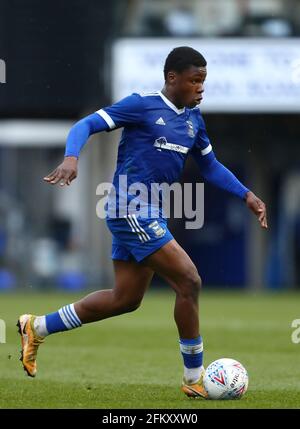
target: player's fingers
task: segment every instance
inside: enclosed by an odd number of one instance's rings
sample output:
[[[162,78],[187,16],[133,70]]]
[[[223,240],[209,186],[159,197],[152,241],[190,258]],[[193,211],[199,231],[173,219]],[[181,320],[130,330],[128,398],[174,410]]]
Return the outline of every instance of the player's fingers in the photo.
[[[253,204],[251,208],[253,212],[256,216],[261,216],[263,213],[263,209],[259,208],[256,203],[254,204]]]
[[[70,177],[67,181],[67,182],[68,187],[71,183],[75,178],[76,177]]]
[[[58,174],[54,175],[46,179],[44,179],[47,183],[51,183],[56,179],[57,175]]]
[[[257,208],[259,212],[260,210],[260,212],[265,210],[265,206],[263,202],[259,200],[257,200]]]
[[[261,215],[261,217],[260,215],[258,219],[262,226],[264,222],[264,215]]]
[[[263,217],[260,221],[261,225],[263,228],[267,228],[268,227],[267,224],[266,212]]]
[[[67,185],[70,185],[73,180],[77,177],[77,175],[74,171],[69,177],[67,181]]]
[[[259,205],[258,200],[254,199],[253,200],[252,199],[250,203],[249,201],[249,207],[253,212],[253,213],[257,215],[261,212],[262,208]]]
[[[76,174],[73,170],[71,173],[66,173],[62,174],[62,180],[60,181],[60,185],[62,186],[66,185],[70,185],[72,181],[76,176]]]
[[[55,170],[43,178],[44,180],[48,182],[54,179],[57,173],[57,169],[55,169]]]
[[[62,174],[62,176],[60,180],[60,186],[62,186],[62,187],[66,185],[69,185],[70,183],[70,179],[72,175],[73,174]]]
[[[60,173],[59,173],[49,182],[54,185],[55,184],[59,182],[62,178],[62,174]]]

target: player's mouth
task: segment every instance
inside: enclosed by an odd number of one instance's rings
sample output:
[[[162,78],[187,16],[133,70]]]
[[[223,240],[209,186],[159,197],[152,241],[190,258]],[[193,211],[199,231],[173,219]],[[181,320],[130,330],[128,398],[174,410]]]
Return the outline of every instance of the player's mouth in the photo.
[[[201,102],[203,98],[202,95],[201,97],[197,97],[195,100],[195,103],[196,105],[201,103]]]

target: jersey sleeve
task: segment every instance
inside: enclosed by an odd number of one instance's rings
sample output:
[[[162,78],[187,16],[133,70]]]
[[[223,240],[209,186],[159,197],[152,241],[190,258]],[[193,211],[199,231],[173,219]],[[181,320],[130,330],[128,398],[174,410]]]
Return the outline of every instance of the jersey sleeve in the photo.
[[[73,156],[78,158],[81,150],[86,143],[90,135],[103,131],[107,131],[109,127],[105,121],[101,117],[95,113],[94,113],[82,119],[75,124],[71,129],[68,135],[65,152],[65,156]]]
[[[144,105],[142,97],[138,94],[135,93],[131,95],[108,107],[105,107],[95,112],[102,117],[107,124],[111,130],[118,128],[136,124],[141,122],[143,116],[144,110]]]
[[[212,146],[208,137],[204,121],[199,111],[199,129],[197,135],[196,141],[192,149],[191,153],[194,158],[197,159],[201,158],[207,155],[211,152],[212,152]]]

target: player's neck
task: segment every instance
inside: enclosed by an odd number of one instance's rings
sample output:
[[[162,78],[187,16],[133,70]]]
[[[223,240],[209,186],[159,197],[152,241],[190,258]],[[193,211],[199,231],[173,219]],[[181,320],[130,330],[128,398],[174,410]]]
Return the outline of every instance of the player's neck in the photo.
[[[184,106],[181,104],[179,104],[175,96],[173,95],[171,90],[165,85],[162,89],[161,92],[164,96],[170,100],[173,105],[177,107],[175,108],[182,109]]]

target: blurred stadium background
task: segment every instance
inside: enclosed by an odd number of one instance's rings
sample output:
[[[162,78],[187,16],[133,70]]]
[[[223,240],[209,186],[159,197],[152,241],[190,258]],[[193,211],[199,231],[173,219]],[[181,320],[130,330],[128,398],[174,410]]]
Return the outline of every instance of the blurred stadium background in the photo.
[[[203,278],[206,288],[220,286],[230,288],[297,288],[300,283],[300,167],[299,163],[300,63],[300,2],[296,0],[113,0],[109,2],[77,0],[53,3],[33,0],[0,0],[0,50],[2,81],[0,91],[0,290],[52,288],[77,291],[111,285],[113,280],[110,258],[110,237],[103,221],[96,217],[97,185],[113,177],[119,132],[101,134],[93,137],[82,152],[78,179],[67,189],[52,188],[43,183],[42,178],[62,160],[66,136],[72,124],[81,117],[131,92],[146,89],[160,89],[163,84],[163,61],[169,50],[178,45],[187,44],[199,49],[208,59],[208,76],[204,101],[202,107],[210,137],[218,157],[269,205],[269,232],[261,231],[256,220],[237,199],[207,185],[205,199],[205,223],[203,229],[186,231],[182,220],[173,219],[170,223],[174,235],[195,261]],[[191,182],[201,180],[194,164],[189,162],[182,180]]]

